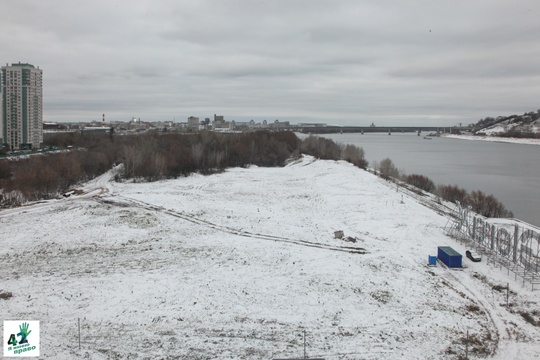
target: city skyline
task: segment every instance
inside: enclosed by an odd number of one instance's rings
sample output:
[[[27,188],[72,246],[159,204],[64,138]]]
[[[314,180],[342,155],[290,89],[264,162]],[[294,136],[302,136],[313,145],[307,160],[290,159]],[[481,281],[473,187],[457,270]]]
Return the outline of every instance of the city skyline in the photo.
[[[536,60],[540,50],[536,37],[539,29],[540,4],[531,0],[515,3],[483,0],[472,3],[461,1],[433,2],[422,0],[409,4],[397,1],[342,1],[338,3],[328,1],[254,2],[231,0],[216,2],[163,1],[158,3],[140,0],[73,4],[57,0],[41,3],[23,1],[5,3],[0,18],[4,30],[0,36],[4,64],[17,62],[37,64],[46,71],[43,95],[43,120],[47,122],[100,121],[103,113],[109,121],[127,121],[134,117],[149,121],[185,121],[189,116],[208,117],[217,112],[237,121],[288,121],[292,123],[313,122],[351,126],[367,126],[373,122],[381,126],[446,126],[474,123],[482,118],[520,114],[538,109],[540,66]]]

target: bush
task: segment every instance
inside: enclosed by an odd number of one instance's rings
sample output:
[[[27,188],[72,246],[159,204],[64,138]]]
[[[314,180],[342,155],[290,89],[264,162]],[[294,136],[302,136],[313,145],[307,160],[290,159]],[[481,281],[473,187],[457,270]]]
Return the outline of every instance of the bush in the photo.
[[[439,185],[436,190],[436,194],[444,200],[454,203],[458,203],[464,204],[467,196],[466,190],[459,187],[455,185]]]
[[[467,205],[471,206],[471,209],[475,212],[486,217],[513,217],[513,213],[505,208],[503,204],[499,201],[492,195],[487,195],[480,191],[474,191],[466,197],[465,202]]]
[[[406,182],[411,185],[423,190],[427,192],[433,192],[435,189],[435,185],[433,181],[427,177],[422,175],[414,174],[405,177],[405,182]]]
[[[342,147],[341,154],[342,159],[351,163],[358,167],[363,168],[361,169],[366,169],[368,165],[368,161],[364,158],[364,152],[363,148],[353,145],[349,144]]]
[[[387,158],[386,158],[381,161],[379,165],[379,169],[381,176],[382,177],[386,179],[391,178],[398,178],[400,173],[399,172],[399,171],[394,164],[391,159]]]
[[[481,191],[474,191],[469,194],[463,189],[456,186],[438,185],[436,194],[445,200],[455,203],[459,203],[471,207],[471,210],[485,217],[512,217],[514,216],[512,212],[506,209],[504,205],[492,195],[487,195]]]
[[[305,154],[313,156],[320,159],[333,160],[339,160],[341,157],[341,150],[340,146],[330,139],[323,138],[316,136],[311,135],[301,141],[300,148],[301,152]]]

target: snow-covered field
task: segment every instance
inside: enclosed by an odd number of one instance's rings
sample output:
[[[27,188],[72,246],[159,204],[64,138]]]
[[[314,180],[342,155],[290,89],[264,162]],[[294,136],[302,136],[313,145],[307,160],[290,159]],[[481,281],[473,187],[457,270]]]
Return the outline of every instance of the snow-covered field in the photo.
[[[425,206],[394,185],[344,162],[322,161],[306,157],[283,168],[235,168],[213,176],[195,176],[153,183],[112,183],[106,175],[85,186],[88,194],[0,212],[1,290],[14,293],[12,299],[0,300],[2,320],[40,320],[42,358],[62,359],[84,358],[93,359],[252,359],[301,358],[304,354],[304,330],[306,356],[330,359],[458,359],[468,349],[470,358],[529,359],[540,358],[540,329],[525,321],[518,311],[539,315],[538,294],[491,264],[471,262],[464,257],[465,270],[427,266],[428,255],[436,255],[438,245],[448,245],[464,254],[466,248],[443,232],[449,219]],[[499,289],[509,283],[512,291],[506,308],[506,292]],[[346,239],[335,239],[334,232],[342,229]],[[78,318],[81,325],[81,350],[78,343]]]

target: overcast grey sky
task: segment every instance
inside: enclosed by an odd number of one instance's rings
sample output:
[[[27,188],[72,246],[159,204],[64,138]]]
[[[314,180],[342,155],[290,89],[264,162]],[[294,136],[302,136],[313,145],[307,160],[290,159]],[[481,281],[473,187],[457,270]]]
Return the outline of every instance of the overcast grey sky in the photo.
[[[191,115],[203,118],[219,114],[230,120],[274,120],[366,126],[373,122],[377,125],[444,126],[475,122],[487,116],[519,114],[540,109],[540,0],[517,1],[477,0],[473,1],[393,0],[380,1],[262,0],[153,0],[31,1],[3,1],[0,13],[0,63],[27,62],[40,67],[44,75],[44,121],[81,121],[100,120],[104,112],[107,120],[129,120],[136,116],[145,121],[169,120],[184,121]]]

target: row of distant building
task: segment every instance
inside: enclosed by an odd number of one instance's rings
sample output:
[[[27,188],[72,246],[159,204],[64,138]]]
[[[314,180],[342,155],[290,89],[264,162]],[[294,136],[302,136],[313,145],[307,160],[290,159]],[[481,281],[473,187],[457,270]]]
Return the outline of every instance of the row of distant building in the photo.
[[[274,131],[287,130],[299,130],[308,127],[324,127],[328,125],[321,123],[310,123],[292,124],[288,121],[282,121],[278,120],[257,122],[254,120],[243,122],[232,120],[227,120],[221,115],[214,114],[213,120],[205,117],[203,121],[198,117],[192,116],[188,117],[186,121],[143,121],[139,118],[134,118],[130,121],[117,121],[107,122],[104,120],[100,121],[93,121],[89,123],[59,123],[45,122],[43,126],[45,138],[62,132],[79,132],[84,134],[95,133],[123,135],[136,134],[146,132],[169,132],[192,133],[200,131],[210,131],[226,133],[234,133],[259,130],[270,130]]]
[[[124,134],[143,132],[151,130],[166,131],[194,132],[202,130],[210,130],[224,132],[238,132],[259,129],[287,129],[293,127],[326,126],[326,124],[300,124],[292,126],[288,121],[281,121],[277,120],[257,122],[253,120],[246,122],[227,120],[221,115],[214,114],[213,119],[190,116],[185,122],[168,121],[150,122],[143,121],[139,118],[133,118],[129,121],[105,122],[105,113],[101,122],[97,121],[90,123],[43,123],[43,75],[41,69],[30,64],[18,62],[1,67],[0,78],[0,91],[1,95],[0,108],[0,144],[2,148],[10,150],[31,149],[41,147],[45,135],[65,131],[98,132]]]
[[[276,120],[272,122],[265,120],[261,122],[256,122],[252,120],[248,122],[240,122],[233,120],[225,120],[224,116],[214,114],[213,120],[206,118],[202,120],[198,117],[192,116],[188,117],[186,121],[143,121],[139,118],[133,117],[130,122],[121,121],[103,122],[94,121],[90,123],[45,123],[43,127],[47,130],[62,129],[75,129],[91,131],[92,129],[105,128],[113,128],[115,133],[134,132],[149,131],[147,130],[170,131],[193,132],[204,130],[210,130],[226,132],[235,131],[241,131],[260,128],[265,129],[279,129],[291,127],[291,124],[287,121],[282,121]]]

